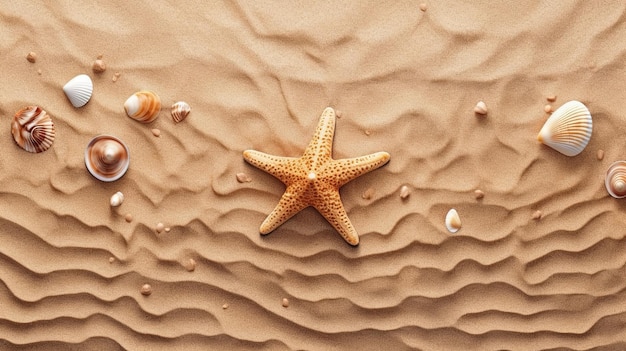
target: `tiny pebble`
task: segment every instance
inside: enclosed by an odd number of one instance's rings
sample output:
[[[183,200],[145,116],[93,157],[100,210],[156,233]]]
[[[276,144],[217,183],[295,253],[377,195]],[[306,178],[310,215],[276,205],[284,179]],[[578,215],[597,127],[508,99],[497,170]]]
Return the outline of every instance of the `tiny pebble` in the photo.
[[[335,110],[335,114],[337,118],[341,118],[342,116],[342,111],[340,110]]]
[[[120,75],[120,73],[119,72],[115,72],[114,77],[113,75],[112,81],[115,82],[119,79]]]
[[[142,295],[147,296],[151,295],[152,291],[152,288],[150,284],[145,284],[141,287],[141,291],[140,289]]]
[[[109,263],[111,263],[115,262],[115,258],[114,257],[110,257],[109,259]]]
[[[283,298],[282,301],[282,306],[286,308],[287,307],[289,306],[289,300],[287,298]]]
[[[488,110],[486,105],[484,101],[479,101],[475,106],[474,108],[474,112],[479,115],[486,115],[488,112]]]
[[[599,160],[603,160],[604,156],[604,150],[600,149],[597,152],[597,159]]]
[[[92,70],[96,73],[101,73],[105,71],[106,69],[106,65],[103,60],[99,59],[98,59],[96,60],[95,60],[92,66]]]
[[[223,308],[224,310],[229,308],[229,304],[228,303],[224,303],[222,306],[222,310]]]
[[[185,264],[185,269],[190,272],[194,271],[196,267],[196,261],[192,258],[189,258]]]
[[[409,197],[410,193],[410,190],[408,186],[407,185],[403,185],[400,189],[400,195],[401,199],[405,199]]]
[[[538,210],[534,212],[532,216],[532,219],[537,220],[541,219],[542,215],[542,212]]]
[[[552,111],[552,106],[550,104],[546,104],[544,107],[544,111],[547,113],[551,113]]]
[[[427,10],[427,4],[425,3],[421,3],[419,6],[420,10],[424,12]]]
[[[364,131],[365,135],[370,136],[371,135],[371,131],[370,130],[366,130]]]
[[[37,56],[35,52],[29,52],[26,58],[29,62],[34,63],[36,62]]]
[[[548,96],[547,99],[546,97],[547,101],[551,102],[555,102],[557,98],[555,95],[550,95],[552,96]]]
[[[38,75],[41,75],[42,74],[42,70],[40,69],[37,70]]]
[[[169,227],[165,227],[164,230],[167,234],[168,233],[171,231],[171,228]]]
[[[156,137],[160,137],[161,133],[162,132],[158,129],[155,128],[151,130],[153,135]]]
[[[97,59],[102,59],[103,58],[103,54],[101,52],[99,55],[98,53]]]
[[[128,213],[125,216],[125,218],[126,222],[130,222],[128,223],[132,222],[133,218],[132,214]]]
[[[252,180],[248,175],[242,172],[236,174],[236,178],[239,183],[251,182]]]
[[[474,195],[476,199],[482,199],[484,196],[485,195],[483,191],[479,189],[478,189],[474,191]]]
[[[159,233],[163,232],[165,228],[164,224],[159,222],[156,226],[155,230],[156,230],[157,233]]]
[[[369,188],[362,194],[362,198],[368,200],[372,198],[374,194],[374,190],[373,188]]]

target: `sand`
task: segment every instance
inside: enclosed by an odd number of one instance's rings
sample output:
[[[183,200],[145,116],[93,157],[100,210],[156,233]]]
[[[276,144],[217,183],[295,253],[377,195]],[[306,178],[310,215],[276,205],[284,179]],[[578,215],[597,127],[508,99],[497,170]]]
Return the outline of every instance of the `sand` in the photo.
[[[0,150],[0,350],[219,350],[557,350],[626,350],[626,201],[608,196],[603,177],[610,163],[625,158],[626,4],[620,1],[505,1],[386,2],[189,2],[155,1],[145,5],[116,0],[103,2],[7,2],[0,7]],[[336,127],[334,158],[348,158],[384,150],[392,154],[390,163],[345,185],[341,190],[344,204],[362,242],[351,248],[314,209],[308,208],[267,236],[259,235],[259,225],[276,204],[285,188],[277,179],[243,162],[242,151],[250,148],[281,156],[300,156],[312,136],[321,112],[329,105],[342,112]],[[567,157],[537,142],[536,135],[548,116],[545,104],[555,109],[570,100],[581,100],[594,115],[593,134],[588,146],[579,156]],[[102,183],[86,171],[82,152],[91,138],[104,132],[125,140],[132,156],[128,173],[115,183]],[[52,149],[33,155],[15,145],[9,129],[14,112],[35,103],[53,116],[57,135]],[[158,92],[163,104],[158,120],[146,126],[127,117],[122,106],[127,97],[142,88]],[[60,88],[81,72],[93,77],[94,95],[85,107],[74,109]],[[172,121],[168,106],[181,99],[192,107],[188,118],[177,124]],[[443,219],[450,208],[458,210],[463,226],[455,235],[446,230]],[[118,190],[126,196],[122,205],[111,209],[109,199]],[[477,101],[484,101],[489,111],[484,117],[473,113]],[[107,70],[96,74],[91,68],[100,55]],[[151,294],[141,294],[146,283]]]

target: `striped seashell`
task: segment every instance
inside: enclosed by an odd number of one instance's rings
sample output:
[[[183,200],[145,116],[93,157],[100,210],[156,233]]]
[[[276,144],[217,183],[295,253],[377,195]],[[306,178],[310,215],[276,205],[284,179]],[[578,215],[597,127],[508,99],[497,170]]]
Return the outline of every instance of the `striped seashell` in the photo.
[[[47,150],[52,146],[55,136],[55,131],[54,124],[49,114],[38,106],[28,106],[18,111],[14,116],[11,127],[13,137],[16,143],[26,151],[34,153],[39,153]]]
[[[556,110],[545,123],[537,137],[539,141],[567,156],[574,156],[580,154],[584,149],[590,140],[592,132],[592,118],[589,111],[585,105],[578,101],[569,101]]]
[[[161,108],[161,102],[159,96],[153,92],[149,91],[139,91],[128,98],[124,104],[125,110],[128,116],[142,123],[149,123],[153,121],[157,118]]]
[[[93,84],[91,79],[87,74],[82,74],[75,77],[68,82],[64,85],[63,90],[73,106],[77,108],[84,106],[90,99],[92,95],[93,89]]]
[[[177,102],[171,106],[171,115],[175,123],[178,123],[185,119],[190,112],[191,110],[190,105],[183,101],[178,101],[180,102]]]
[[[622,198],[626,197],[626,161],[617,161],[609,166],[605,179],[605,185],[608,192],[612,197],[617,198]]]
[[[461,227],[461,221],[457,211],[454,209],[450,209],[446,216],[445,220],[445,224],[448,231],[452,233],[456,233]]]
[[[107,135],[100,135],[93,138],[89,143],[85,151],[85,161],[86,167],[92,176],[99,180],[106,182],[111,182],[117,180],[123,176],[128,169],[130,157],[128,148],[121,140],[113,136]]]

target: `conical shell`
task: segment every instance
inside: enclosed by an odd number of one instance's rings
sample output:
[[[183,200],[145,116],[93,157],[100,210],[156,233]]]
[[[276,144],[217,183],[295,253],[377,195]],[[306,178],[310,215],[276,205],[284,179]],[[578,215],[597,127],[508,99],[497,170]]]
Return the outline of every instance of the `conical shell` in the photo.
[[[549,118],[544,125],[537,137],[539,141],[567,156],[575,156],[582,152],[590,140],[592,132],[592,118],[589,111],[585,105],[578,101],[569,101],[556,110]]]
[[[28,106],[18,111],[14,116],[11,127],[13,137],[16,143],[25,150],[29,152],[36,153],[42,152],[48,149],[52,146],[55,136],[55,130],[53,122],[50,116],[38,106]]]
[[[125,110],[128,116],[142,123],[149,123],[153,121],[157,118],[161,108],[161,102],[159,97],[156,93],[149,91],[139,91],[128,98],[124,104]]]
[[[93,84],[91,79],[87,74],[82,74],[75,77],[68,82],[64,85],[63,90],[73,106],[77,108],[84,106],[90,99],[92,95],[93,89]]]
[[[129,151],[126,145],[119,139],[113,136],[107,135],[99,135],[92,139],[87,146],[85,153],[85,163],[88,170],[92,175],[99,180],[106,182],[112,182],[122,177],[128,169],[129,165]]]
[[[171,114],[173,119],[175,123],[178,123],[185,119],[190,112],[191,110],[190,106],[185,102],[184,101],[180,101],[178,102],[177,102],[171,106]]]
[[[617,198],[622,198],[626,197],[626,161],[617,161],[610,165],[607,172],[605,179],[605,185],[608,192],[612,197]]]
[[[450,209],[446,216],[445,220],[445,224],[448,231],[452,233],[456,233],[461,227],[461,221],[457,211],[454,209]]]

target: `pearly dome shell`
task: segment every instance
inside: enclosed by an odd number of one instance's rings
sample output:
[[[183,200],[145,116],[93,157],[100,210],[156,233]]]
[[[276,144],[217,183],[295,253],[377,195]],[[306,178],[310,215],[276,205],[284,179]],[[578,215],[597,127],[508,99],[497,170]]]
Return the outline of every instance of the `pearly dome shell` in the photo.
[[[592,131],[592,118],[589,111],[585,105],[578,101],[569,101],[556,110],[545,123],[537,137],[539,141],[567,156],[574,156],[580,154],[587,145],[591,137]]]
[[[448,231],[452,233],[456,233],[461,227],[461,221],[457,211],[454,209],[450,209],[447,214],[445,220],[445,224]]]
[[[622,198],[626,197],[626,161],[617,161],[609,166],[605,179],[605,185],[608,192],[612,197],[617,198]]]
[[[178,101],[180,102],[177,102],[171,106],[171,115],[175,123],[178,123],[185,119],[190,112],[191,110],[190,105],[183,101]]]
[[[68,82],[64,85],[63,90],[73,106],[77,108],[84,106],[90,99],[92,95],[93,89],[93,84],[91,79],[87,74],[82,74],[75,77]]]
[[[151,91],[139,91],[129,97],[124,104],[125,111],[129,117],[143,123],[149,123],[153,121],[157,118],[161,108],[161,102],[159,96],[155,93]]]
[[[18,111],[14,116],[11,126],[12,135],[16,143],[26,151],[34,153],[39,153],[47,150],[52,146],[55,136],[55,131],[54,124],[49,114],[38,106],[28,106]]]
[[[128,169],[130,157],[128,148],[121,140],[113,136],[107,135],[100,135],[93,138],[89,143],[85,151],[85,165],[90,174],[99,180],[106,182],[111,182],[117,180],[123,176]]]

